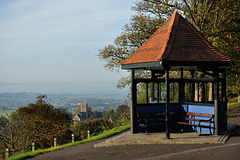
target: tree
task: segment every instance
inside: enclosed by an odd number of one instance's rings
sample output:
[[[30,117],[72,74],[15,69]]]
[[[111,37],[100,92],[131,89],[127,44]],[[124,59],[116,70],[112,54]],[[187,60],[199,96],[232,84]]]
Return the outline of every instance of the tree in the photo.
[[[224,0],[220,1],[216,0],[183,0],[179,1],[157,0],[142,0],[136,2],[132,9],[138,13],[132,16],[129,24],[124,25],[121,35],[116,38],[113,45],[109,45],[99,50],[99,58],[106,61],[106,68],[112,71],[120,69],[118,63],[130,55],[139,47],[155,32],[158,27],[162,25],[167,18],[172,15],[175,9],[178,9],[198,30],[206,38],[221,52],[233,60],[235,64],[228,75],[227,89],[229,94],[234,95],[240,94],[240,28],[240,9],[239,11],[240,1],[232,0]],[[120,88],[125,87],[130,81],[130,76],[120,79],[118,86]]]
[[[109,120],[102,118],[98,118],[100,119],[90,119],[83,121],[75,123],[71,125],[71,130],[74,135],[76,140],[81,140],[87,138],[88,134],[88,131],[90,131],[91,136],[95,136],[102,133],[105,130],[112,129],[114,127],[113,122],[112,124]]]
[[[126,105],[122,105],[118,106],[118,107],[115,112],[117,120],[116,118],[115,126],[116,124],[116,126],[120,126],[125,125],[130,123],[130,108]]]
[[[23,150],[25,150],[29,147],[30,147],[32,143],[33,135],[30,133],[32,132],[28,127],[25,122],[22,118],[18,116],[17,112],[12,112],[8,118],[5,125],[0,127],[0,141],[2,146],[4,146],[4,148],[8,148],[11,154],[17,153]]]
[[[240,1],[232,0],[224,0],[220,1],[216,0],[185,0],[181,1],[176,1],[175,5],[186,17],[198,30],[199,32],[211,42],[214,47],[227,56],[232,59],[235,64],[232,69],[228,71],[227,78],[227,88],[228,96],[232,97],[236,96],[240,94],[240,33],[240,11],[239,7],[240,5]],[[144,0],[150,3],[160,3],[164,5],[168,5],[170,7],[174,7],[168,4],[164,1],[158,0]]]
[[[28,131],[32,131],[29,134],[32,136],[31,141],[34,142],[39,145],[43,148],[46,148],[52,146],[53,141],[54,137],[58,139],[58,143],[61,144],[65,143],[65,140],[70,136],[70,132],[69,128],[71,121],[71,117],[69,117],[69,114],[60,109],[56,109],[51,105],[47,104],[43,99],[47,97],[45,95],[41,95],[36,98],[38,99],[35,104],[30,104],[26,107],[20,107],[17,111],[17,115],[23,120],[26,125],[28,129]]]

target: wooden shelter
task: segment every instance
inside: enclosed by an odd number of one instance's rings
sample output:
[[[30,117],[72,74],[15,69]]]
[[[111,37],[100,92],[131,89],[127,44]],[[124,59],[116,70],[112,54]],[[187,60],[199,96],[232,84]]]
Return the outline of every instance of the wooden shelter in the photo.
[[[176,123],[171,122],[171,116],[177,116],[171,113],[177,113],[183,111],[215,114],[214,123],[211,127],[214,134],[221,134],[219,133],[227,128],[227,120],[226,79],[226,69],[231,65],[231,60],[215,49],[188,21],[178,13],[176,11],[146,42],[131,55],[121,62],[120,62],[122,69],[132,70],[132,82],[131,127],[131,133],[137,133],[140,131],[138,119],[137,115],[140,113],[165,113],[165,117],[162,126],[154,126],[150,129],[153,131],[161,131],[161,129],[166,130],[166,138],[170,138],[170,132],[174,131],[177,127]],[[150,78],[142,78],[137,76],[140,71],[151,75]],[[193,130],[199,131],[199,127],[194,127]],[[142,90],[143,85],[145,88],[145,94]],[[143,102],[141,96],[145,97]],[[175,73],[175,76],[170,75]]]

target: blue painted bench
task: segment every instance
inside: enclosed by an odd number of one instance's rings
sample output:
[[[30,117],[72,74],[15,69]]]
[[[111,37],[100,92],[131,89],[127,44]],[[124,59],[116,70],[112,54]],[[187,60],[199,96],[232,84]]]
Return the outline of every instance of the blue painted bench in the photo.
[[[190,112],[182,112],[181,114],[185,117],[183,121],[185,122],[178,122],[178,124],[182,125],[186,125],[191,126],[200,127],[200,136],[201,134],[201,129],[204,128],[208,128],[210,132],[210,134],[212,134],[211,129],[211,124],[215,122],[213,121],[214,115],[212,114],[200,113]],[[202,118],[201,120],[201,117],[205,117],[207,118]]]

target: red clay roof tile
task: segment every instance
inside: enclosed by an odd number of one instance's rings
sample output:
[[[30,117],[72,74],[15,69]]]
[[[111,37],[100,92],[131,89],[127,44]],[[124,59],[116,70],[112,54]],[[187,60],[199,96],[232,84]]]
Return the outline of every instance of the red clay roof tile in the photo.
[[[128,64],[142,63],[151,62],[156,62],[161,60],[170,61],[202,61],[200,62],[217,61],[222,62],[227,61],[231,61],[231,60],[219,52],[199,33],[186,19],[182,17],[179,13],[175,12],[170,19],[161,26],[146,42],[131,55],[124,60],[120,62],[121,65]]]

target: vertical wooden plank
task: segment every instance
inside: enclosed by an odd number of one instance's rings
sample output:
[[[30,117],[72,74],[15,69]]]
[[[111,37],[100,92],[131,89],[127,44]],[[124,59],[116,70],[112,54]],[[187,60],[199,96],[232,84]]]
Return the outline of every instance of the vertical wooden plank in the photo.
[[[207,103],[208,102],[207,93],[207,82],[204,83],[205,89],[205,91],[204,92],[205,94],[204,99],[205,97],[204,102]]]
[[[193,102],[194,102],[195,96],[195,83],[191,82],[190,91],[190,101]],[[189,71],[191,72],[191,78],[194,79],[194,75],[195,71],[193,70]]]
[[[149,99],[147,98],[149,98],[148,91],[148,83],[146,83],[146,103],[148,104],[149,103]]]
[[[197,82],[197,102],[199,103],[200,96],[199,95],[199,83],[201,82]]]
[[[157,85],[157,103],[161,102],[160,101],[160,97],[159,92],[160,94],[159,90],[159,86],[160,86],[158,82]]]
[[[166,125],[166,139],[170,139],[170,127],[169,123],[170,125],[169,119],[170,121],[170,96],[169,91],[170,93],[169,86],[169,68],[166,68],[165,71],[165,84],[166,100],[166,121],[165,119]]]
[[[214,104],[214,81],[212,84],[212,101]]]
[[[162,100],[161,93],[162,95],[161,88],[162,90],[161,83],[158,83],[160,84],[159,87],[159,98],[160,102]]]
[[[174,82],[172,82],[172,100],[174,103]]]
[[[151,104],[154,100],[154,95],[155,97],[154,92],[154,88],[155,76],[155,72],[153,71],[151,71],[151,78],[152,80],[151,85],[150,98],[150,102]]]
[[[180,68],[180,78],[181,80],[179,84],[179,101],[180,105],[182,105],[184,101],[184,86],[183,82],[184,84],[183,79],[183,68]]]

